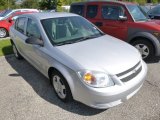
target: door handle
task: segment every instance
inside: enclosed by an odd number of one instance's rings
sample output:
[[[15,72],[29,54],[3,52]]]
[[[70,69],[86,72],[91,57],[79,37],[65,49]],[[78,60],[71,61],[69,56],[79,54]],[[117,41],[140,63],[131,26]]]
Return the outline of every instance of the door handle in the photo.
[[[103,26],[103,23],[101,22],[95,22],[95,25],[99,27]]]

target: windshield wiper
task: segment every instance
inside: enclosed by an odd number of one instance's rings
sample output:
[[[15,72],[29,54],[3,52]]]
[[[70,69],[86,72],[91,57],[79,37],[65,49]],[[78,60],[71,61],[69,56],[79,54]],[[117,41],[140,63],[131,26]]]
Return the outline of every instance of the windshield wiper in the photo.
[[[59,46],[69,44],[75,43],[75,41],[63,41],[65,42],[56,43],[56,46]]]
[[[83,41],[89,39],[96,38],[102,35],[100,34],[96,35],[98,34],[94,35],[92,35],[84,37],[82,37],[74,39],[68,41],[64,41],[59,43],[56,43],[57,46],[66,45],[67,44],[71,44]]]
[[[97,34],[88,36],[84,37],[81,37],[79,40],[81,41],[89,39],[96,38],[102,36],[101,34]]]

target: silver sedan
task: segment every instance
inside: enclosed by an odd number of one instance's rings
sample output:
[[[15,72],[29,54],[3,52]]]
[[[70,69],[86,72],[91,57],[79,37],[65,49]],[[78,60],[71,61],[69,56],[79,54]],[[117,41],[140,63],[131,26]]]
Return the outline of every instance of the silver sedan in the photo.
[[[74,14],[68,13],[35,13],[33,14],[27,14],[19,16],[16,20],[14,26],[11,27],[10,32],[11,41],[13,46],[13,50],[16,58],[20,59],[24,58],[38,70],[48,78],[50,79],[55,91],[56,95],[64,102],[68,102],[73,99],[81,102],[87,105],[95,108],[104,109],[115,106],[127,100],[135,94],[141,87],[145,79],[147,71],[147,66],[143,61],[139,52],[135,48],[128,44],[120,40],[105,34],[99,30],[99,29],[84,18]]]

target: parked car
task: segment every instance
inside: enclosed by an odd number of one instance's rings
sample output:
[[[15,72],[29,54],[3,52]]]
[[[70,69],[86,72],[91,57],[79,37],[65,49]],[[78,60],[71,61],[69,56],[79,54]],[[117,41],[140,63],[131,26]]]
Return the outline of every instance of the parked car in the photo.
[[[160,19],[160,4],[150,10],[148,12],[148,16],[152,19]]]
[[[40,12],[36,9],[12,9],[14,10],[9,9],[7,10],[1,15],[0,16],[0,20],[5,19],[12,14],[14,14],[16,12]]]
[[[147,71],[147,66],[143,61],[140,54],[137,49],[128,44],[113,37],[105,34],[92,24],[84,18],[80,16],[74,14],[68,13],[57,13],[43,13],[27,14],[19,16],[16,20],[14,25],[10,28],[10,34],[11,42],[13,46],[13,50],[16,58],[24,58],[43,74],[50,79],[56,94],[62,101],[67,102],[71,101],[73,99],[81,102],[89,106],[96,108],[103,109],[117,105],[127,100],[137,92],[141,87],[145,79]]]
[[[150,9],[149,9],[145,6],[144,5],[140,5],[140,7],[145,13],[146,15]]]
[[[158,21],[148,19],[148,18],[140,8],[137,4],[127,2],[109,1],[93,1],[89,2],[85,2],[73,3],[71,6],[70,12],[78,14],[86,18],[97,26],[104,32],[115,37],[125,41],[136,47],[140,52],[144,60],[152,60],[155,56],[159,56],[160,54],[160,22]]]
[[[13,10],[9,9],[5,9],[7,10],[3,10],[0,14],[0,20],[3,18]]]
[[[3,38],[9,36],[9,31],[10,27],[14,24],[14,20],[20,15],[28,13],[33,13],[31,12],[18,12],[11,14],[11,15],[4,19],[0,20],[0,38]]]

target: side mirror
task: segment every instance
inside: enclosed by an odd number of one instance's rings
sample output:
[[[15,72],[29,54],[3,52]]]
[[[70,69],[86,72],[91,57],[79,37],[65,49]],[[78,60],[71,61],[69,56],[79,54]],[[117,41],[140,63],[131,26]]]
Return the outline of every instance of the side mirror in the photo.
[[[35,45],[44,46],[44,45],[43,41],[37,38],[33,37],[30,37],[28,38],[24,41],[28,44],[32,44]]]
[[[127,19],[127,17],[125,16],[119,16],[119,20],[124,21],[128,20]]]

